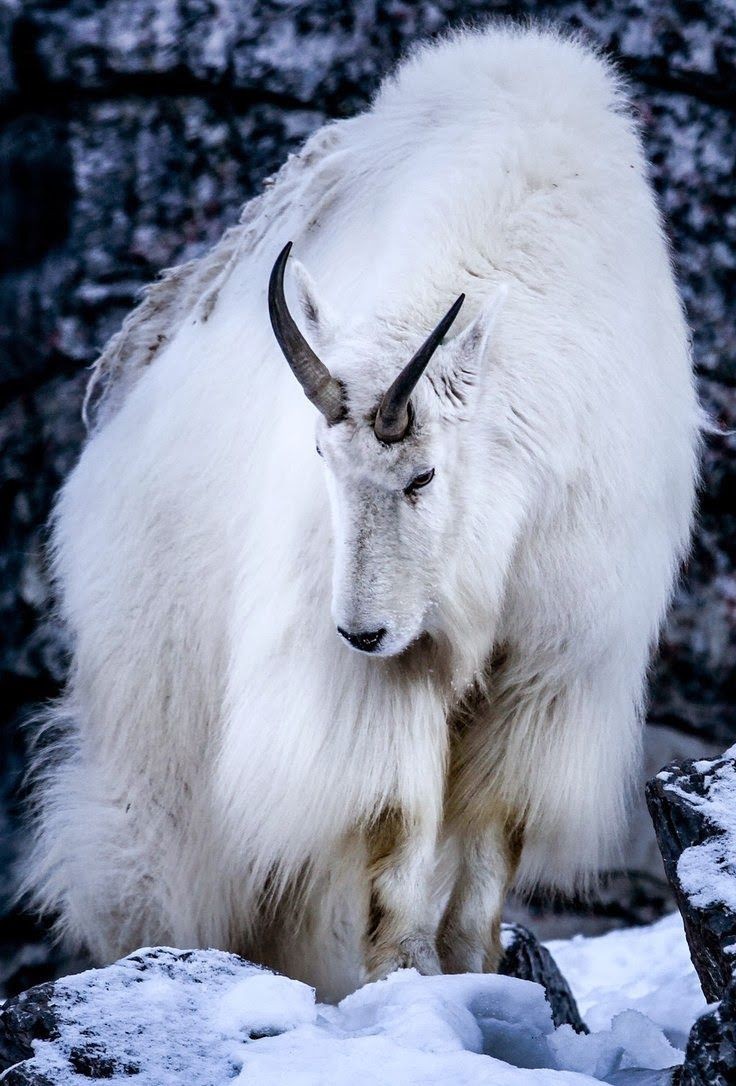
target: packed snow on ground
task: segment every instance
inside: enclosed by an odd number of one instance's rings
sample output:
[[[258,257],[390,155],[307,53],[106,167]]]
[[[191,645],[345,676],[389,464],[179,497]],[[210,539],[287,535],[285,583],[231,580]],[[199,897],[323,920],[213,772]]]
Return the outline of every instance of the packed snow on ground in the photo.
[[[657,1086],[669,1079],[660,1071],[682,1061],[686,1031],[705,1006],[688,956],[680,918],[670,917],[650,927],[552,943],[550,948],[567,977],[594,1033],[579,1036],[568,1025],[555,1029],[542,987],[530,982],[494,975],[422,977],[410,969],[364,987],[335,1006],[317,1004],[309,986],[251,966],[232,955],[211,951],[175,952],[159,951],[155,968],[141,967],[141,956],[61,981],[64,1011],[59,1040],[37,1043],[32,1067],[58,1085],[80,1086],[89,1079],[69,1068],[82,1048],[111,1055],[113,1078],[134,1073],[137,1085],[257,1083],[261,1086],[413,1086],[476,1086],[580,1086],[599,1081],[632,1086]]]

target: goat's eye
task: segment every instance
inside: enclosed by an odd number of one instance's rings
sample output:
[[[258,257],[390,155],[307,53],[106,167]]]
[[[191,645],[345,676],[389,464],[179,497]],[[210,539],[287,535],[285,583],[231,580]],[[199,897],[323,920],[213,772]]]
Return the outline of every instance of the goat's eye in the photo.
[[[318,444],[315,447],[317,454],[321,457],[323,456],[322,452]]]
[[[422,488],[427,486],[432,480],[435,474],[434,467],[417,475],[405,489],[404,492],[406,495],[410,495]]]

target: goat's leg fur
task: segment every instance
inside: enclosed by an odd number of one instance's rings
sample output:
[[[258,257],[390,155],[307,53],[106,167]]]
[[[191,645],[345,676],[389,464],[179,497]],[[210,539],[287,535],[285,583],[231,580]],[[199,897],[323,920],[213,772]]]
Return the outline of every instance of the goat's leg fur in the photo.
[[[426,976],[441,972],[434,939],[434,924],[431,905],[430,890],[435,857],[436,827],[393,809],[386,811],[366,832],[368,851],[370,889],[370,911],[365,943],[365,962],[370,979],[377,979],[399,968],[414,968]]]
[[[502,909],[507,892],[514,878],[521,853],[523,834],[518,828],[509,829],[503,820],[499,820],[481,829],[475,829],[461,838],[461,851],[456,880],[439,930],[438,947],[443,970],[447,973],[494,972],[498,967],[501,955],[500,929]]]
[[[494,665],[494,684],[489,693],[478,691],[477,697],[465,705],[465,716],[458,717],[453,728],[450,765],[445,802],[445,833],[457,842],[459,851],[454,884],[439,928],[437,941],[443,970],[448,973],[493,972],[498,968],[501,955],[500,930],[503,904],[517,873],[524,843],[524,825],[523,806],[516,811],[500,798],[492,774],[486,768],[488,761],[495,769],[503,753],[503,746],[497,744],[498,729],[503,719],[503,660],[502,656]]]

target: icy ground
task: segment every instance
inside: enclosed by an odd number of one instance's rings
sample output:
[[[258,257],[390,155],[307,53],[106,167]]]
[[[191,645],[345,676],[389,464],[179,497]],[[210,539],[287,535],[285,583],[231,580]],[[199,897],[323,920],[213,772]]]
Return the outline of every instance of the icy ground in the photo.
[[[109,1056],[108,1081],[133,1076],[136,1086],[215,1086],[230,1082],[277,1086],[441,1086],[574,1086],[600,1081],[635,1086],[654,1086],[669,1079],[657,1071],[679,1063],[689,1027],[705,1006],[688,954],[680,919],[673,915],[650,927],[552,943],[549,947],[569,981],[593,1034],[577,1035],[568,1025],[555,1029],[541,987],[529,982],[497,975],[422,977],[408,970],[362,988],[335,1007],[317,1004],[309,986],[247,965],[230,954],[194,951],[187,955],[154,950],[155,968],[149,969],[143,952],[106,969],[71,977],[56,985],[64,988],[61,1036],[56,1042],[37,1042],[30,1066],[59,1086],[88,1083],[80,1052],[96,1048]]]

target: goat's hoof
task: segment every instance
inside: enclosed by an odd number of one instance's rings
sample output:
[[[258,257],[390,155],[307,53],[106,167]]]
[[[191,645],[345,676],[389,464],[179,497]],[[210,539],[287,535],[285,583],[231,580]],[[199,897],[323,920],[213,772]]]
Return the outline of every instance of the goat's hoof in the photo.
[[[433,940],[426,936],[420,934],[409,936],[390,946],[374,946],[368,955],[367,970],[370,981],[380,979],[397,970],[412,968],[424,976],[437,975],[443,972]]]

